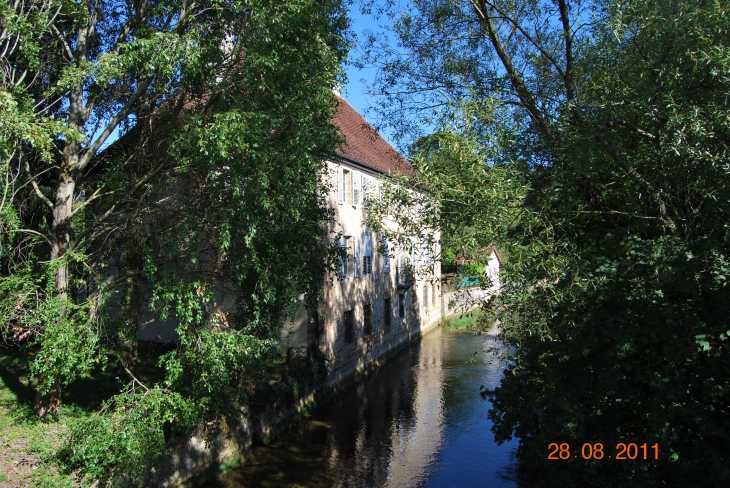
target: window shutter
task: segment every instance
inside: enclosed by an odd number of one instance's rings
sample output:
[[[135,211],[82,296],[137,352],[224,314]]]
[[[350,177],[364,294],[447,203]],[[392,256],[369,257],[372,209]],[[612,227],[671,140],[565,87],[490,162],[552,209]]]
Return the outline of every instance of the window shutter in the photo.
[[[384,238],[384,243],[383,272],[386,273],[390,273],[390,253],[389,255],[390,249],[389,242],[387,238]]]
[[[411,238],[411,263],[413,267],[414,270],[418,268],[419,265],[418,260],[418,252],[415,238]]]
[[[428,242],[426,238],[422,238],[421,245],[421,258],[422,264],[427,266],[432,264],[432,255],[430,247]]]
[[[400,251],[396,259],[397,270],[396,275],[396,279],[398,284],[406,284],[408,281],[408,270],[406,269],[408,264],[408,257],[405,251]]]
[[[352,192],[353,190],[352,199],[352,205],[358,205],[362,203],[362,196],[361,173],[359,172],[352,172]]]
[[[355,248],[353,253],[355,254],[354,259],[355,263],[354,268],[355,276],[358,277],[362,274],[360,273],[361,269],[361,253],[360,238],[356,237],[355,236],[354,241]]]
[[[368,234],[363,236],[363,275],[372,275],[372,262],[373,258],[372,245],[372,236]]]
[[[346,182],[344,177],[343,168],[342,166],[338,166],[337,174],[338,180],[338,203],[344,203],[346,198]]]

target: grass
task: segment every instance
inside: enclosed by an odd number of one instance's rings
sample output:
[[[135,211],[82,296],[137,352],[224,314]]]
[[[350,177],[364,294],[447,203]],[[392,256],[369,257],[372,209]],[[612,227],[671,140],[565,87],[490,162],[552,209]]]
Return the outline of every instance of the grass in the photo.
[[[486,319],[485,313],[481,310],[477,309],[472,311],[461,314],[455,314],[444,319],[443,324],[446,331],[451,332],[465,330],[476,330],[481,328],[480,320]]]
[[[80,409],[63,407],[59,419],[44,421],[40,420],[33,412],[32,405],[35,393],[28,376],[27,361],[14,351],[4,349],[0,351],[0,448],[0,487],[68,487],[83,486],[73,474],[64,474],[60,472],[53,461],[53,457],[67,430],[69,422],[78,417]]]
[[[93,412],[99,410],[103,401],[118,393],[123,387],[124,378],[119,379],[116,367],[110,366],[105,370],[99,369],[89,378],[78,380],[63,388],[60,411],[57,418],[41,420],[32,410],[35,393],[28,367],[32,359],[32,351],[0,346],[0,488],[21,487],[73,487],[88,486],[91,480],[83,480],[75,473],[61,473],[55,461],[55,454],[73,423],[88,417]],[[140,361],[138,374],[146,380],[151,380],[160,373],[153,368],[160,351],[140,351]]]

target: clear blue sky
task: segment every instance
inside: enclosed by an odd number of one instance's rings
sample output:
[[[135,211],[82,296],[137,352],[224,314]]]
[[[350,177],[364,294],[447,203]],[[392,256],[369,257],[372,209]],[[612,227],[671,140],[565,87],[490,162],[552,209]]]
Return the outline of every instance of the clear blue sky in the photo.
[[[341,95],[372,125],[376,125],[374,114],[367,114],[374,96],[368,92],[368,85],[372,84],[376,74],[376,68],[365,68],[360,70],[349,64],[346,68],[348,83],[341,90]],[[387,18],[381,18],[378,22],[369,16],[365,16],[360,13],[359,1],[349,5],[349,15],[352,21],[351,30],[357,35],[356,46],[350,51],[350,59],[354,61],[360,54],[360,44],[363,37],[363,31],[367,29],[385,36],[386,31],[377,24],[387,22]],[[381,135],[392,145],[396,146],[389,136],[389,131],[381,131]]]

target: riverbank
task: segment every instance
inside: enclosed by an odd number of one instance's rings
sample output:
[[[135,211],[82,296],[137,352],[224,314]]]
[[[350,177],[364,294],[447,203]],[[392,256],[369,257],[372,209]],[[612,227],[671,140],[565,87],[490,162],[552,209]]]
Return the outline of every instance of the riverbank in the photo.
[[[486,314],[481,309],[477,309],[463,313],[457,313],[445,318],[442,324],[446,332],[454,332],[470,330],[471,331],[479,329],[484,325],[483,322],[486,318]]]
[[[510,478],[513,467],[513,454],[517,440],[499,446],[494,443],[486,412],[491,406],[479,396],[480,386],[494,388],[501,378],[503,368],[494,352],[501,348],[494,329],[479,335],[466,332],[450,333],[439,327],[411,344],[366,378],[320,407],[268,444],[254,446],[250,456],[243,464],[205,486],[210,488],[367,486],[372,487],[451,486],[488,486],[512,488],[516,485]]]
[[[62,403],[60,416],[55,420],[41,421],[33,413],[32,404],[35,393],[28,374],[28,357],[7,348],[0,355],[0,441],[4,447],[0,461],[0,488],[20,486],[88,486],[93,480],[84,480],[74,474],[61,474],[54,456],[68,431],[69,424],[87,418],[103,399],[105,390],[112,394],[119,381],[108,371],[70,386],[64,397],[84,400],[89,405],[80,405],[70,402]],[[255,399],[251,408],[243,410],[240,425],[234,427],[216,453],[210,450],[200,436],[196,436],[183,446],[176,448],[167,466],[158,466],[155,471],[168,473],[166,486],[190,486],[199,485],[241,465],[247,458],[254,444],[264,444],[291,428],[296,429],[299,422],[333,399],[347,394],[367,377],[384,367],[405,348],[422,339],[420,334],[402,343],[382,357],[372,361],[332,388],[324,389],[315,387],[316,381],[304,379],[307,368],[300,364],[291,364],[267,394]],[[454,328],[463,328],[473,324],[478,317],[478,311],[455,317],[445,323]],[[286,383],[287,388],[275,388]]]

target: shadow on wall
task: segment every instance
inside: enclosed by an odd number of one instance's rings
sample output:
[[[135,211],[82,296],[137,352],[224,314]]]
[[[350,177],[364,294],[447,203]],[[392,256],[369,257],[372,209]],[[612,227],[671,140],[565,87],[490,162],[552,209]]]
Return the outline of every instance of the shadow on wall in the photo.
[[[441,300],[433,300],[434,293],[439,293],[440,287],[433,283],[421,280],[410,286],[396,287],[394,269],[389,273],[380,272],[369,276],[335,280],[325,286],[326,301],[324,307],[327,313],[323,320],[320,348],[328,362],[329,385],[334,386],[352,375],[361,371],[370,364],[385,358],[413,340],[440,324],[442,317]],[[425,295],[430,298],[423,302],[424,287],[428,287]]]

